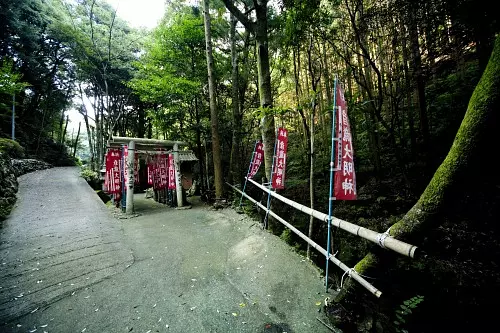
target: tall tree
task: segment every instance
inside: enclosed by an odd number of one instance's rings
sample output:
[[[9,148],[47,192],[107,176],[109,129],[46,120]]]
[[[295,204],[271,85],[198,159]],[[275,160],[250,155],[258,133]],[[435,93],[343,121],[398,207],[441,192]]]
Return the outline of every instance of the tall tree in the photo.
[[[230,31],[231,48],[232,88],[232,92],[231,96],[232,102],[232,124],[233,122],[230,164],[230,182],[234,184],[241,185],[240,151],[241,137],[242,118],[240,98],[239,71],[238,60],[236,26],[237,24],[237,19],[231,13],[230,24],[231,24]]]
[[[222,0],[227,8],[245,27],[250,32],[254,35],[256,40],[257,56],[258,79],[259,91],[260,105],[262,113],[261,122],[261,129],[264,148],[265,171],[267,179],[271,179],[272,162],[274,150],[275,130],[271,81],[271,71],[269,59],[268,32],[267,0],[253,0],[253,10],[255,10],[256,21],[250,20],[246,14],[242,12],[237,8],[232,0]]]
[[[206,54],[208,77],[209,90],[210,108],[211,132],[212,136],[212,151],[214,171],[216,198],[220,200],[223,196],[223,192],[224,186],[222,174],[221,151],[218,127],[218,117],[215,87],[214,64],[212,49],[211,22],[209,7],[209,0],[204,0],[204,23],[206,47]]]

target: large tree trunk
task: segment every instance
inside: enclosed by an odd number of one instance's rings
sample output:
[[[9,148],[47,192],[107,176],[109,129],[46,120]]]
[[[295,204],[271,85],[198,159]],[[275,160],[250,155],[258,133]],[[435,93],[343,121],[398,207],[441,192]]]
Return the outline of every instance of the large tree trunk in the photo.
[[[261,108],[272,111],[273,106],[271,86],[271,80],[269,58],[268,48],[267,19],[267,1],[258,1],[254,1],[256,12],[256,31],[255,31],[257,51],[258,78],[259,88],[260,104]],[[274,150],[275,132],[274,114],[270,113],[264,115],[261,120],[261,130],[264,147],[265,163],[265,167],[266,179],[271,180],[271,174]]]
[[[390,235],[398,239],[412,242],[421,239],[425,232],[437,227],[444,219],[438,215],[457,203],[456,199],[470,188],[478,186],[478,171],[482,180],[493,179],[496,175],[495,164],[489,147],[497,147],[500,143],[500,138],[497,133],[500,129],[499,117],[500,103],[500,37],[497,37],[493,51],[487,66],[469,102],[468,108],[448,155],[437,170],[416,204],[407,212],[403,218],[392,226],[390,230]],[[375,268],[380,260],[375,252],[370,252],[353,268],[360,274],[365,274],[369,270]],[[337,302],[346,296],[347,287],[336,297]]]
[[[250,21],[247,16],[237,9],[232,1],[228,0],[223,0],[226,7],[245,27],[248,30],[254,34],[256,39],[258,76],[258,86],[261,110],[265,111],[261,121],[261,130],[264,147],[264,153],[265,171],[267,179],[271,179],[271,173],[274,149],[275,131],[275,126],[274,117],[272,113],[273,103],[272,99],[271,82],[268,46],[268,38],[267,27],[268,23],[267,16],[267,0],[254,0],[253,2],[256,15],[256,22]]]
[[[209,9],[209,0],[204,0],[204,23],[205,29],[206,51],[207,66],[208,74],[209,90],[211,123],[212,141],[212,147],[214,170],[214,180],[215,184],[216,198],[219,199],[223,197],[223,178],[222,174],[221,151],[218,129],[218,120],[216,100],[215,89],[214,62],[213,60],[211,36],[211,25]]]

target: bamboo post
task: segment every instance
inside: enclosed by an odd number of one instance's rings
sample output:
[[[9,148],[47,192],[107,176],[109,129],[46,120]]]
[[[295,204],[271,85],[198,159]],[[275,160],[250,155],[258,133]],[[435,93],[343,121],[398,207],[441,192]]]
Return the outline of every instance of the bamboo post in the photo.
[[[398,253],[409,257],[414,258],[416,251],[418,247],[393,238],[386,233],[379,233],[352,223],[342,220],[332,216],[331,221],[332,225],[348,232],[373,242],[384,248],[392,250]],[[251,179],[247,179],[253,184],[268,193],[271,192],[272,196],[306,214],[311,215],[320,220],[328,223],[328,215],[300,204],[269,190],[265,187]]]
[[[283,224],[305,241],[312,247],[319,251],[322,254],[326,256],[329,260],[340,268],[347,274],[373,294],[374,296],[379,297],[382,295],[382,292],[372,285],[361,276],[353,270],[339,260],[334,256],[327,256],[327,251],[289,223],[272,211],[268,211],[270,215]],[[263,209],[267,208],[259,202],[230,184],[226,183],[234,190],[242,194],[253,203],[257,205]]]
[[[327,222],[328,226],[327,244],[326,267],[326,276],[325,280],[326,292],[328,292],[328,276],[329,262],[328,258],[330,249],[331,237],[331,229],[332,211],[333,199],[334,201],[333,192],[334,171],[335,155],[335,121],[336,101],[337,79],[335,76],[334,85],[333,110],[332,111],[332,122],[331,145],[331,150],[330,173],[329,196],[328,214],[328,218]]]

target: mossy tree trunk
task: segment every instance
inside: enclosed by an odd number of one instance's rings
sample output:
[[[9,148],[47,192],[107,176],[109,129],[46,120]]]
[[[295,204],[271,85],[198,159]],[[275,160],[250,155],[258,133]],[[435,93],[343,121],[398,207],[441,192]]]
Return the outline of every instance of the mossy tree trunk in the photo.
[[[485,70],[470,99],[466,113],[448,154],[437,170],[416,204],[407,212],[403,218],[392,226],[390,230],[390,235],[396,238],[418,244],[424,234],[437,226],[443,220],[442,215],[448,209],[452,209],[457,200],[471,189],[491,180],[498,178],[495,168],[495,150],[500,144],[500,137],[498,133],[500,129],[498,113],[500,112],[500,35],[496,40],[492,54]],[[354,270],[362,274],[377,267],[381,259],[375,251],[369,253],[355,265]],[[347,290],[352,283],[347,283],[343,291],[337,295],[336,301],[340,301],[345,297]]]

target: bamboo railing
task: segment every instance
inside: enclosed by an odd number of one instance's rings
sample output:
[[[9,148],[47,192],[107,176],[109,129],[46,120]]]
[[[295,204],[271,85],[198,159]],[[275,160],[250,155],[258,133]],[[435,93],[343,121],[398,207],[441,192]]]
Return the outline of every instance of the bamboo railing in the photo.
[[[373,294],[374,296],[379,297],[383,293],[367,281],[354,270],[350,268],[339,260],[333,255],[329,255],[329,260],[343,270],[347,274]],[[327,251],[304,234],[282,218],[274,212],[270,211],[269,212],[270,215],[283,224],[317,250],[321,253],[326,257],[327,255]],[[262,208],[262,209],[267,210],[267,207],[263,205],[259,202],[240,190],[228,183],[227,184],[234,190],[238,192],[244,196],[252,202]],[[249,180],[253,182],[250,178]]]
[[[388,233],[379,233],[352,223],[342,220],[332,216],[331,224],[334,226],[375,243],[384,248],[389,249],[403,255],[413,258],[418,247],[396,239],[388,235]],[[284,197],[272,191],[251,179],[247,179],[253,184],[264,191],[271,194],[272,196],[286,204],[291,206],[307,214],[327,223],[328,223],[328,215],[300,204]]]

